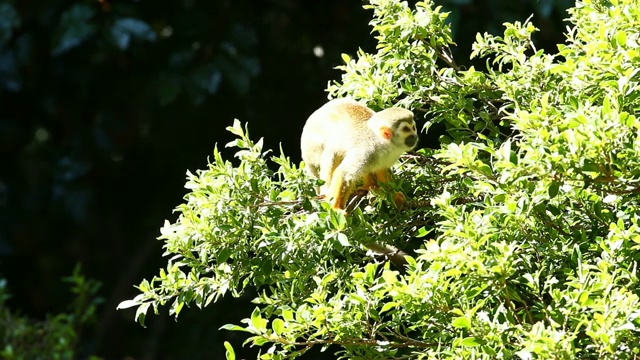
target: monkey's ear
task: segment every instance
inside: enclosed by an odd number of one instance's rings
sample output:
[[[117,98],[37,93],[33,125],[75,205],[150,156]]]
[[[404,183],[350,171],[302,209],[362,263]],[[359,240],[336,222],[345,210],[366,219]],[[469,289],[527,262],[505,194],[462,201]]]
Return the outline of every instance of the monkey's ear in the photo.
[[[380,137],[381,135],[384,139],[389,140],[393,135],[392,129],[390,127],[386,126],[381,126],[379,129]]]

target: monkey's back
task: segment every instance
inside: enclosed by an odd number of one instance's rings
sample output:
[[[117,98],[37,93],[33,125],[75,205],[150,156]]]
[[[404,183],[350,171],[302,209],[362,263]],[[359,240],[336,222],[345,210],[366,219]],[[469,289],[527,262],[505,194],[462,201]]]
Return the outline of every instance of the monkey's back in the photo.
[[[311,114],[304,127],[301,138],[301,153],[308,170],[313,176],[318,177],[321,160],[325,147],[330,148],[338,153],[345,153],[350,148],[358,143],[360,138],[369,136],[365,122],[374,115],[374,111],[354,100],[345,98],[331,100]]]

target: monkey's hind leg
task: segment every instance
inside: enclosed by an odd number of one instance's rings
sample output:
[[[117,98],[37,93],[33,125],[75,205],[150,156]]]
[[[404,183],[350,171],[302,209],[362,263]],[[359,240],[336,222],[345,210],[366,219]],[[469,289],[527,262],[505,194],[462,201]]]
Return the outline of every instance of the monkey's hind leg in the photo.
[[[378,188],[380,183],[384,183],[388,182],[388,170],[382,170],[372,173],[367,173],[363,178],[363,185],[356,190],[370,190],[374,188]]]
[[[322,155],[319,170],[319,178],[324,181],[324,183],[319,190],[319,195],[324,196],[329,201],[329,195],[332,195],[331,188],[335,170],[344,158],[334,153],[324,151]]]
[[[350,196],[353,192],[353,182],[348,180],[344,171],[338,167],[333,173],[333,178],[332,176],[328,197],[331,201],[332,208],[336,209],[345,210],[347,201],[348,201]]]
[[[383,170],[376,172],[372,173],[368,173],[363,176],[363,185],[357,188],[356,191],[368,191],[375,188],[379,187],[378,183],[384,183],[388,182],[388,170]]]
[[[363,185],[359,187],[356,191],[365,190],[363,191],[368,191],[373,188],[377,187],[377,183],[376,176],[374,173],[367,173],[363,178]]]

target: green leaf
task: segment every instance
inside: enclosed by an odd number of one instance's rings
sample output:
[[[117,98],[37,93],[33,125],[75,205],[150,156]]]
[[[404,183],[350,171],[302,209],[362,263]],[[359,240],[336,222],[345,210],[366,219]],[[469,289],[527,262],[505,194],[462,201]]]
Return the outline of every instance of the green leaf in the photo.
[[[294,320],[293,310],[287,309],[282,311],[282,316],[284,320],[290,322]]]
[[[120,302],[117,306],[116,310],[126,309],[131,307],[140,305],[140,302],[136,300],[127,300]]]
[[[90,21],[95,15],[94,7],[83,3],[79,3],[72,6],[62,14],[60,26],[56,32],[55,39],[55,45],[52,50],[52,54],[56,56],[60,55],[80,45],[94,35],[97,30],[97,26]]]
[[[176,300],[170,310],[170,314],[177,316],[178,316],[185,304],[185,302],[177,300]]]
[[[232,126],[226,127],[226,130],[237,136],[241,138],[245,136],[244,131],[240,122],[238,119],[234,119],[233,124]]]
[[[273,320],[272,324],[272,328],[275,334],[278,335],[282,334],[285,328],[285,324],[283,320],[279,318],[277,318]]]
[[[474,337],[468,337],[461,340],[460,345],[464,346],[465,347],[475,347],[481,345],[481,343]]]
[[[342,246],[347,247],[351,246],[351,244],[349,241],[349,239],[346,234],[340,232],[336,234],[336,237],[338,241]]]
[[[421,238],[426,236],[434,230],[430,229],[428,230],[424,227],[420,227],[417,232],[414,236],[418,238]]]
[[[131,39],[135,39],[148,41],[152,41],[156,40],[156,35],[151,26],[142,20],[128,17],[124,17],[116,20],[111,28],[111,34],[117,47],[122,50],[126,50],[129,46]]]
[[[256,336],[249,338],[245,343],[245,344],[249,342],[253,343],[253,345],[257,346],[261,346],[269,342],[269,340],[261,336]]]
[[[141,303],[136,311],[135,320],[136,321],[140,323],[140,324],[144,326],[146,315],[148,309],[151,304],[152,303]]]
[[[218,67],[213,64],[206,64],[195,69],[191,75],[191,80],[195,84],[200,88],[204,90],[211,95],[216,94],[221,83],[222,79],[222,74],[218,68]]]
[[[476,164],[478,171],[479,171],[485,176],[490,177],[494,174],[492,174],[492,170],[490,166],[486,164],[479,161],[477,161]]]
[[[397,305],[397,303],[395,302],[388,302],[384,304],[380,311],[380,315],[381,314],[396,307]]]
[[[226,350],[225,354],[227,360],[235,360],[236,356],[233,348],[229,342],[226,341],[223,343]]]
[[[454,328],[469,329],[471,328],[471,322],[468,318],[464,317],[458,317],[453,320],[451,324]]]
[[[252,313],[251,316],[251,325],[260,333],[264,333],[266,330],[266,320],[261,317],[261,313],[259,308],[256,307]]]
[[[232,324],[225,324],[218,329],[220,330],[239,331],[241,331],[255,334],[256,332],[241,326],[236,325]]]
[[[556,197],[559,191],[560,185],[560,183],[555,181],[554,181],[549,185],[548,192],[549,198],[552,199]]]
[[[333,226],[333,228],[339,231],[343,231],[346,229],[347,223],[346,217],[344,212],[331,209],[330,212],[330,221]]]

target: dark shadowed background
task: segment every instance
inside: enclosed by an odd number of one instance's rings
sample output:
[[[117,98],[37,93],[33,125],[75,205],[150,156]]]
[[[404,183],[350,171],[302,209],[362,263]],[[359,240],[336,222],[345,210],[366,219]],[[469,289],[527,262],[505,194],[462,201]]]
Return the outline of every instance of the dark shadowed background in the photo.
[[[6,278],[13,296],[8,305],[14,310],[38,320],[66,309],[70,300],[69,288],[60,282],[80,262],[86,275],[103,283],[99,295],[105,300],[98,310],[96,323],[82,331],[77,352],[81,359],[93,354],[109,359],[212,359],[224,357],[223,341],[231,341],[240,357],[255,358],[256,349],[240,348],[245,334],[218,330],[222,324],[235,323],[250,315],[252,293],[240,299],[228,298],[204,310],[186,309],[176,322],[161,308],[161,315],[147,317],[147,329],[133,322],[134,311],[115,311],[117,303],[137,295],[133,285],[156,274],[165,263],[157,236],[164,219],[173,220],[172,209],[182,201],[186,170],[204,168],[216,142],[221,147],[232,138],[224,129],[236,118],[248,123],[253,138],[265,137],[266,147],[278,151],[279,144],[294,161],[299,162],[299,135],[306,117],[326,100],[325,85],[341,75],[334,67],[341,64],[341,52],[354,56],[358,48],[375,52],[375,41],[367,24],[371,15],[359,1],[231,0],[116,1],[17,0],[0,2],[0,277]],[[451,12],[457,63],[469,65],[468,56],[476,31],[500,33],[503,21],[525,20],[533,12],[539,46],[552,53],[563,39],[565,10],[572,2],[548,0],[453,0],[437,2]],[[306,355],[307,360],[332,358],[331,351]],[[428,138],[422,145],[437,146],[436,138]]]

